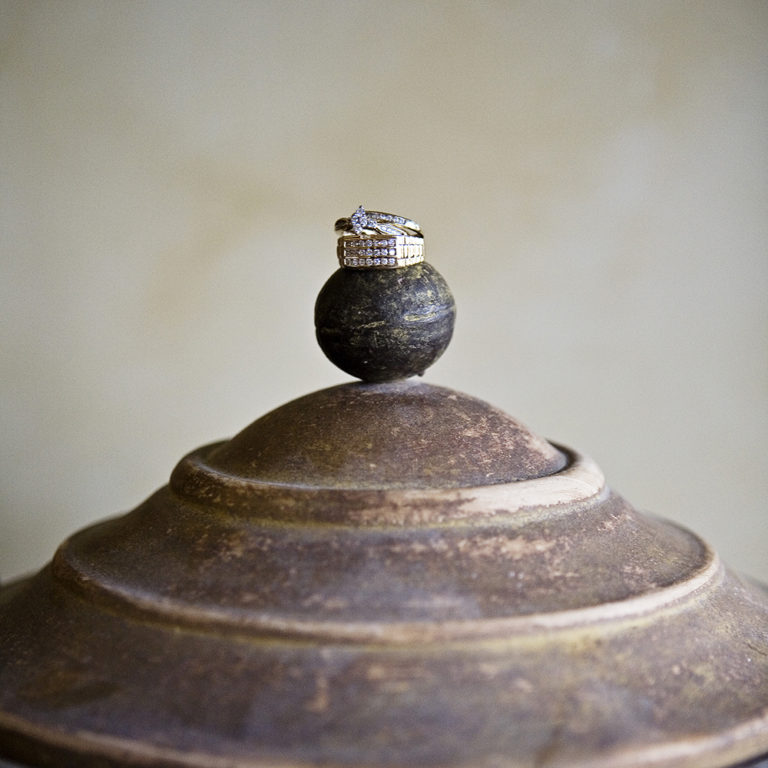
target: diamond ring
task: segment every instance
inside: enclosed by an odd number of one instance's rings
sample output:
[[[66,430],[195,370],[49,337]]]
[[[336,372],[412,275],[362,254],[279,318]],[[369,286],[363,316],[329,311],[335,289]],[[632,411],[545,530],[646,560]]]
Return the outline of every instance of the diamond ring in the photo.
[[[360,205],[357,210],[349,217],[341,218],[337,220],[334,227],[337,232],[353,233],[358,236],[368,233],[377,233],[383,235],[422,237],[421,228],[416,222],[404,217],[377,211],[367,211]]]
[[[359,237],[352,235],[344,235],[338,239],[337,254],[340,265],[347,268],[392,269],[413,265],[424,261],[424,242],[422,237],[384,234],[385,235],[366,235]]]

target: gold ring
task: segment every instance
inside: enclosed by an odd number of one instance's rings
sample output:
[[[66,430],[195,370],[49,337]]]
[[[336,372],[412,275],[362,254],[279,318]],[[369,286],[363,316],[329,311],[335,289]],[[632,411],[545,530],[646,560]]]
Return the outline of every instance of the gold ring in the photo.
[[[419,225],[414,221],[404,217],[377,211],[367,211],[360,205],[357,210],[349,217],[340,218],[336,221],[334,229],[338,232],[352,233],[360,237],[365,232],[397,236],[401,235],[421,237],[422,233]]]
[[[338,238],[337,253],[340,266],[350,268],[383,269],[391,269],[409,266],[424,261],[424,240],[421,236],[397,235],[376,235],[359,237],[346,235]]]

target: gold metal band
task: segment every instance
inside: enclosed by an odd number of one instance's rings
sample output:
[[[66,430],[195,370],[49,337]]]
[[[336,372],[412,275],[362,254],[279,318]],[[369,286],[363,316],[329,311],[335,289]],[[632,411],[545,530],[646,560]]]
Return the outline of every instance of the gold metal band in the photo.
[[[392,269],[408,266],[422,262],[424,258],[424,241],[422,237],[400,235],[396,236],[384,235],[358,237],[352,235],[345,235],[338,239],[337,254],[341,267],[375,269]]]

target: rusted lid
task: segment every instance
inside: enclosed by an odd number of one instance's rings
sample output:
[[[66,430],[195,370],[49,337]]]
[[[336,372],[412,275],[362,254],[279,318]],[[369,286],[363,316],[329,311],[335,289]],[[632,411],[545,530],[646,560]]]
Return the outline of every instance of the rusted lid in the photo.
[[[640,513],[608,487],[599,468],[587,458],[534,436],[511,417],[467,395],[412,380],[344,385],[308,395],[262,417],[231,440],[194,451],[180,461],[167,485],[132,512],[90,527],[67,540],[40,574],[0,589],[0,757],[29,766],[138,766],[247,768],[458,766],[518,768],[533,766],[721,768],[768,752],[768,592],[730,572],[700,538],[674,524]],[[423,329],[411,327],[404,336],[408,345],[423,343]],[[399,350],[396,369],[425,358]],[[385,361],[371,369],[378,380],[389,368]],[[421,322],[410,307],[405,323]]]
[[[598,466],[574,452],[549,446],[488,406],[443,388],[395,383],[335,388],[296,401],[250,426],[232,441],[197,450],[181,461],[170,482],[133,512],[74,534],[39,575],[0,590],[0,756],[36,766],[408,766],[725,766],[768,750],[768,594],[729,573],[700,538],[667,522],[640,514],[607,487]],[[351,443],[377,445],[376,462],[385,467],[371,486],[330,487],[328,467],[309,461],[319,449],[308,426],[334,420],[316,413],[319,403],[346,399],[427,404],[442,433],[464,434],[470,414],[484,413],[515,436],[508,472],[531,466],[531,450],[564,466],[544,475],[476,485],[437,487],[424,483],[414,465],[407,468],[414,485],[399,485],[391,423],[383,418],[346,421]],[[266,443],[288,455],[288,444],[310,446],[290,472],[260,461]],[[428,450],[410,461],[431,476]]]
[[[410,379],[383,385],[349,384],[316,392],[280,407],[256,421],[231,440],[210,450],[205,459],[210,468],[219,472],[264,483],[291,484],[340,489],[452,488],[518,481],[554,474],[567,464],[563,453],[503,412],[479,400],[451,390]]]

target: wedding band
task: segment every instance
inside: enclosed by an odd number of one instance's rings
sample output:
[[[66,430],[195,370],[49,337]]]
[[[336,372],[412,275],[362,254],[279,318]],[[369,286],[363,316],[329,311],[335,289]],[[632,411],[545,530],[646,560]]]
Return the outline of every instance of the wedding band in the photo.
[[[424,242],[422,237],[403,235],[392,236],[390,235],[361,237],[351,236],[343,236],[339,238],[337,246],[337,254],[339,262],[342,267],[375,269],[391,269],[409,266],[424,261]]]
[[[366,211],[362,205],[351,216],[338,219],[335,224],[334,231],[353,233],[359,236],[367,232],[397,236],[401,235],[421,237],[422,233],[419,225],[414,221],[404,217],[377,211]]]

